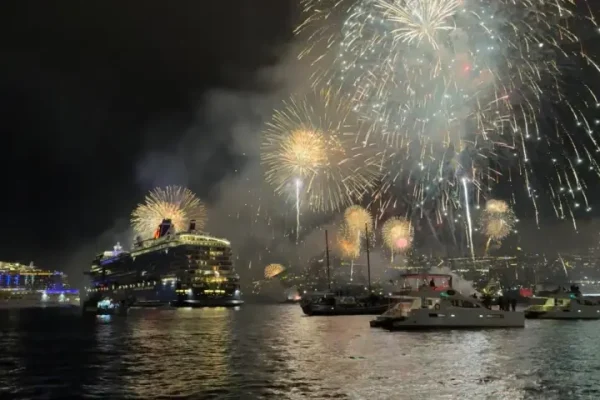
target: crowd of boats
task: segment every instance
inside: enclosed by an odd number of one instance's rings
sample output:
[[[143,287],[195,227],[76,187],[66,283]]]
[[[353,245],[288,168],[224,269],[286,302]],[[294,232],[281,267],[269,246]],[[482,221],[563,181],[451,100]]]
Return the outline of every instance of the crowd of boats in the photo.
[[[307,316],[360,315],[378,315],[370,323],[371,327],[379,327],[392,330],[431,329],[520,328],[525,327],[525,319],[559,319],[563,320],[600,319],[600,299],[583,295],[577,286],[573,286],[569,289],[561,288],[532,298],[529,305],[522,310],[516,310],[516,300],[501,299],[494,306],[488,296],[475,293],[464,293],[452,287],[452,275],[432,274],[407,274],[402,277],[399,283],[399,290],[386,296],[369,294],[361,296],[351,296],[343,290],[307,293],[302,298],[300,304],[303,311]]]
[[[119,245],[97,256],[88,273],[91,283],[81,300],[83,312],[95,314],[122,314],[132,307],[152,306],[179,307],[238,307],[244,303],[241,297],[239,278],[233,266],[230,242],[196,231],[195,221],[191,221],[187,231],[175,232],[170,220],[166,219],[158,226],[153,239],[137,240],[131,251],[126,251]],[[462,285],[458,276],[454,277],[450,274],[404,274],[393,286],[395,291],[384,294],[371,289],[369,254],[367,245],[368,287],[349,287],[321,292],[309,292],[289,301],[297,302],[306,316],[365,315],[376,315],[369,325],[392,330],[423,329],[495,328],[525,327],[525,319],[600,319],[600,298],[582,295],[578,287],[561,288],[531,297],[526,308],[517,311],[516,299],[509,299],[500,295],[495,299],[488,293],[477,293],[469,286]],[[42,290],[40,302],[48,306],[55,303],[60,306],[80,301],[77,292]],[[21,302],[29,299],[23,292],[11,290],[11,299],[18,297]],[[326,253],[330,254],[326,239]],[[329,261],[326,269],[329,277]],[[36,291],[32,296],[40,296]]]

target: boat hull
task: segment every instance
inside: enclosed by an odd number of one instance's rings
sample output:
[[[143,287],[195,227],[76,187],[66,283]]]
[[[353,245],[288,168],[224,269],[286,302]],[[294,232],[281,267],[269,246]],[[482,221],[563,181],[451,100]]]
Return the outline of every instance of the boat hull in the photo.
[[[290,304],[288,305],[295,304],[293,305],[298,304],[301,302],[297,301],[290,300],[286,300],[278,303],[279,304]]]
[[[388,330],[402,330],[457,329],[492,329],[515,328],[523,328],[525,324],[524,312],[508,312],[484,309],[470,310],[469,311],[458,309],[439,312],[426,309],[422,310],[415,310],[405,318],[398,318],[385,325]]]
[[[225,297],[221,298],[217,298],[213,299],[207,298],[203,299],[176,301],[170,304],[175,307],[235,307],[243,305],[244,301],[238,298],[230,297]]]
[[[80,301],[60,302],[45,302],[37,300],[9,300],[0,302],[0,310],[5,309],[12,309],[35,308],[76,308],[80,307]]]
[[[586,312],[580,313],[560,311],[525,311],[525,318],[530,319],[562,320],[600,320],[600,313],[592,312]]]
[[[301,305],[304,314],[311,316],[325,316],[348,315],[379,315],[386,311],[390,306],[387,304],[371,306],[358,307],[340,306],[321,305],[315,304],[308,304],[306,305]]]
[[[394,322],[395,321],[399,319],[400,318],[387,318],[379,319],[379,318],[370,321],[370,327],[375,328],[391,329]]]
[[[580,298],[574,299],[570,297],[566,299],[563,293],[562,297],[557,297],[553,299],[546,299],[546,305],[533,305],[524,310],[526,319],[542,319],[565,320],[596,320],[600,319],[600,304],[592,298]]]
[[[148,308],[157,307],[183,307],[187,308],[192,307],[235,307],[243,305],[244,302],[239,295],[205,296],[198,291],[187,294],[183,294],[177,293],[175,289],[168,287],[157,287],[144,290],[122,291],[124,290],[111,291],[113,290],[104,291],[101,296],[94,296],[87,300],[84,309],[89,308],[94,308],[99,300],[103,298],[107,298],[116,303],[121,304],[123,308],[138,307],[144,307]]]

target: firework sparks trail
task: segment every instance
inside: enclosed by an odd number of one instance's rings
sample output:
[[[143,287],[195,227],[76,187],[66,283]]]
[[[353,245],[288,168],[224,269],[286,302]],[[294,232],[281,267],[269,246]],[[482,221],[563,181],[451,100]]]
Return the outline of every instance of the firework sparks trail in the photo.
[[[398,193],[411,193],[408,204],[415,209],[429,207],[442,209],[445,216],[449,207],[461,208],[459,200],[460,176],[469,176],[476,191],[475,198],[484,198],[500,181],[518,178],[538,215],[539,185],[552,194],[549,199],[560,218],[573,217],[578,207],[589,212],[586,180],[600,178],[598,156],[600,149],[594,135],[598,122],[590,120],[600,107],[600,103],[589,84],[587,71],[600,72],[598,65],[585,51],[581,34],[598,33],[595,18],[587,1],[561,0],[301,0],[307,17],[297,30],[298,34],[310,33],[310,42],[299,57],[313,57],[314,83],[351,95],[354,109],[370,127],[364,134],[364,143],[373,143],[379,149],[368,161],[381,168],[383,181],[373,198],[384,208],[397,205]],[[530,161],[534,153],[553,162],[550,166],[538,160],[535,169]],[[550,167],[555,174],[545,173]]]
[[[468,243],[470,250],[473,261],[475,257],[474,253],[474,249],[472,233],[473,229],[469,201],[470,203],[467,182],[467,178],[463,177],[462,179],[462,183],[464,190],[465,203],[465,207],[467,219],[467,231]]]
[[[301,183],[300,179],[296,179],[296,243],[297,245],[299,240],[300,224],[300,191]]]
[[[361,243],[361,239],[365,234],[365,226],[367,231],[373,232],[373,219],[369,211],[362,207],[357,205],[354,205],[347,208],[344,213],[345,228],[347,233],[347,237],[354,241],[360,255]],[[351,279],[352,281],[354,260],[351,260]]]
[[[139,204],[137,208],[132,212],[131,219],[133,230],[143,238],[147,238],[151,237],[163,219],[170,219],[176,231],[185,231],[192,220],[196,220],[196,229],[202,230],[205,224],[207,215],[205,206],[196,196],[193,192],[186,188],[175,186],[168,186],[165,188],[156,188],[147,195],[143,204]]]
[[[340,254],[343,259],[350,259],[350,281],[353,281],[353,272],[354,262],[360,255],[361,245],[360,236],[360,232],[357,232],[349,227],[347,223],[343,223],[340,227],[337,238],[337,244]]]
[[[293,190],[294,182],[300,179],[303,185],[302,202],[315,211],[336,211],[371,192],[379,173],[375,167],[366,162],[364,146],[357,144],[358,136],[356,124],[352,122],[352,112],[349,101],[338,97],[328,90],[323,90],[302,98],[292,97],[289,102],[285,102],[282,110],[276,111],[263,136],[261,151],[261,160],[266,169],[266,179],[274,188],[277,193],[284,195]]]

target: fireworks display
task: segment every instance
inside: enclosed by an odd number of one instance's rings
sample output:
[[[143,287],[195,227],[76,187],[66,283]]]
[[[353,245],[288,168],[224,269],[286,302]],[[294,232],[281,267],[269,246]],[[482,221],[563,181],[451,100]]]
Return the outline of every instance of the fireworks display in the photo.
[[[343,223],[340,228],[337,237],[337,247],[341,257],[347,260],[353,260],[357,259],[360,255],[360,238],[356,231],[349,229],[347,225]]]
[[[168,186],[165,188],[156,188],[147,195],[143,204],[139,204],[136,209],[132,212],[131,219],[133,230],[143,238],[150,238],[153,234],[163,219],[170,219],[174,227],[175,231],[184,231],[188,229],[190,221],[196,220],[196,229],[202,230],[206,221],[206,209],[203,203],[189,189],[177,186]]]
[[[277,276],[285,271],[285,267],[284,267],[280,264],[270,264],[265,267],[264,271],[264,275],[265,279],[271,279]]]
[[[373,232],[373,219],[369,211],[362,207],[357,205],[354,205],[347,208],[344,213],[344,220],[347,227],[348,231],[358,235],[364,237],[366,228],[369,232]]]
[[[404,218],[396,217],[387,220],[382,227],[382,234],[385,245],[389,248],[392,253],[392,258],[394,253],[404,252],[410,248],[412,244],[414,230],[410,222]]]
[[[376,168],[366,163],[362,145],[358,144],[357,124],[350,125],[352,112],[348,101],[332,95],[331,91],[323,90],[305,98],[292,97],[290,101],[284,103],[283,109],[276,111],[264,134],[261,152],[262,162],[266,169],[266,179],[279,194],[289,195],[297,190],[297,182],[303,182],[299,195],[311,209],[319,211],[335,211],[370,192],[378,172]]]
[[[516,218],[514,213],[507,203],[501,200],[496,200],[492,199],[487,202],[480,219],[480,228],[483,235],[488,238],[485,250],[486,254],[492,241],[500,241],[510,234],[516,222]]]
[[[582,33],[588,36],[599,33],[586,1],[563,0],[302,0],[306,17],[297,33],[310,32],[310,40],[300,57],[314,57],[314,83],[348,95],[356,112],[369,128],[364,131],[363,143],[372,144],[379,150],[370,154],[368,163],[379,166],[385,176],[371,197],[383,208],[395,206],[399,199],[411,209],[433,209],[440,223],[453,209],[462,209],[460,179],[467,177],[475,192],[471,197],[474,202],[491,192],[497,184],[508,181],[521,183],[538,217],[539,190],[545,190],[558,218],[574,217],[577,209],[589,210],[586,181],[600,176],[600,167],[596,158],[600,150],[595,137],[595,130],[600,121],[593,119],[600,106],[593,90],[585,80],[600,70],[585,50]]]

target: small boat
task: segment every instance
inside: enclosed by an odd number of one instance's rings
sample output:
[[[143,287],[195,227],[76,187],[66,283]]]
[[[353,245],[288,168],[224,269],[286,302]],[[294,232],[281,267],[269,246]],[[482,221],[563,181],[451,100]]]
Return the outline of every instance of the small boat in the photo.
[[[578,287],[572,286],[570,292],[555,292],[547,297],[536,297],[544,304],[539,304],[533,305],[525,309],[525,318],[530,319],[579,320],[583,319],[590,320],[595,320],[600,319],[600,303],[599,299],[593,297],[583,296],[579,291]]]
[[[324,292],[314,292],[306,294],[300,299],[300,305],[304,313],[309,316],[317,315],[324,316],[347,315],[379,315],[386,311],[390,305],[389,298],[375,294],[371,288],[369,248],[369,236],[368,227],[365,225],[366,250],[367,258],[368,280],[368,292],[364,294],[352,294],[349,287],[337,292],[331,290],[331,283],[329,265],[328,231],[325,229],[326,264],[328,280],[328,291]]]
[[[123,314],[127,313],[128,306],[125,301],[117,302],[110,298],[103,298],[98,300],[97,298],[92,298],[83,303],[83,311],[85,314],[106,315],[114,315]]]
[[[358,315],[378,315],[383,313],[389,308],[390,304],[389,300],[384,297],[375,295],[367,296],[348,296],[338,295],[333,292],[315,292],[304,295],[300,303],[301,308],[306,315],[311,316]]]
[[[410,307],[404,307],[399,315],[383,323],[383,327],[389,330],[453,329],[507,328],[524,328],[524,312],[495,310],[488,309],[477,299],[473,297],[468,297],[453,289],[448,289],[444,291],[438,291],[433,288],[423,288],[417,291],[407,293],[403,296],[406,301],[410,301]]]

